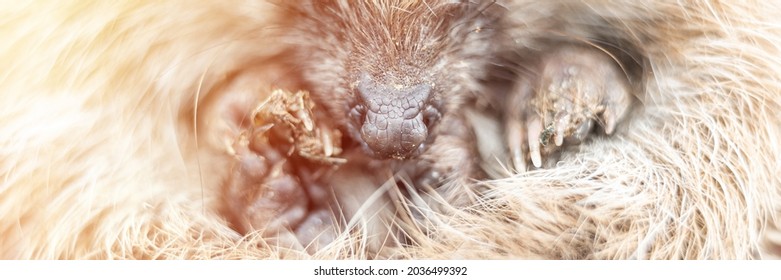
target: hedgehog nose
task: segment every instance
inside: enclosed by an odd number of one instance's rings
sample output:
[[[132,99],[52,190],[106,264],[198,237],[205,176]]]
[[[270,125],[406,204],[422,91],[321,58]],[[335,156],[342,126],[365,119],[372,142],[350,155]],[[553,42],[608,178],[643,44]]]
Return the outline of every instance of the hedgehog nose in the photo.
[[[409,87],[376,83],[364,74],[357,86],[359,100],[367,109],[360,132],[362,139],[375,155],[382,158],[392,158],[403,159],[411,157],[428,137],[428,128],[424,121],[422,110],[430,98],[432,90],[429,84],[420,84]]]

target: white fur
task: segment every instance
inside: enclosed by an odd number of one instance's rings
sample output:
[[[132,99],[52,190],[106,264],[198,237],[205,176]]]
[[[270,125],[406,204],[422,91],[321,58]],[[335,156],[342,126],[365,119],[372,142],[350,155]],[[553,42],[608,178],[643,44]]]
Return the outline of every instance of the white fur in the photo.
[[[0,229],[0,258],[363,258],[371,255],[360,230],[343,234],[337,241],[314,256],[270,244],[259,235],[239,236],[216,213],[219,185],[227,175],[230,158],[223,155],[223,137],[232,130],[220,122],[219,100],[226,98],[240,104],[251,104],[283,77],[267,59],[278,51],[273,40],[276,17],[285,13],[261,1],[74,1],[0,2]],[[570,20],[572,34],[616,33],[640,47],[648,59],[642,106],[614,136],[599,137],[566,154],[556,168],[513,174],[482,183],[485,191],[472,206],[427,212],[426,220],[397,222],[417,244],[408,248],[389,248],[379,256],[421,258],[763,258],[763,235],[779,209],[780,182],[781,92],[781,8],[769,1],[737,4],[733,1],[657,2],[528,3],[521,0],[506,4],[521,24],[544,19],[547,12]],[[612,20],[609,26],[586,26],[591,20],[581,12]],[[414,200],[408,206],[426,209],[425,200]]]

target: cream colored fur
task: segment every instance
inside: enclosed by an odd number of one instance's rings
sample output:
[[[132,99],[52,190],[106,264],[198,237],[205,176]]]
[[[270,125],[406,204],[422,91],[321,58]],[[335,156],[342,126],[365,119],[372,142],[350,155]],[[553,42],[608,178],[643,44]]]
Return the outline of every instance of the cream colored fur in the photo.
[[[219,185],[228,175],[230,158],[224,155],[225,141],[235,129],[222,122],[221,104],[256,104],[269,89],[283,83],[284,76],[268,58],[279,52],[274,36],[281,11],[262,1],[71,1],[0,1],[0,258],[367,258],[630,258],[649,259],[706,258],[763,258],[773,243],[763,243],[766,230],[775,221],[781,199],[781,95],[781,7],[766,0],[749,3],[734,1],[670,1],[613,3],[605,0],[579,3],[513,1],[505,4],[517,21],[516,37],[535,30],[522,28],[550,17],[564,18],[570,35],[619,34],[647,57],[640,107],[612,137],[598,137],[565,154],[556,168],[514,174],[510,171],[495,179],[479,183],[487,189],[472,206],[427,212],[416,221],[400,218],[396,223],[410,235],[412,247],[389,247],[378,253],[359,229],[339,236],[336,242],[312,256],[257,234],[241,236],[232,230],[214,210],[219,204]],[[608,19],[607,24],[588,26],[595,21],[584,14]],[[426,209],[425,200],[414,200],[406,206]],[[492,160],[484,164],[498,170]]]

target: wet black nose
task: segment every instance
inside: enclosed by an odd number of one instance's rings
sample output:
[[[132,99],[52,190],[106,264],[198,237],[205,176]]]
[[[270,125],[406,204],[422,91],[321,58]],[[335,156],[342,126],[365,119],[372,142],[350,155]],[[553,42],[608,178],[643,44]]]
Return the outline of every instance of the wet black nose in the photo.
[[[396,158],[401,159],[410,157],[428,137],[428,129],[423,120],[422,110],[430,98],[432,87],[428,84],[419,84],[412,86],[405,86],[389,84],[375,83],[369,76],[364,74],[358,84],[357,89],[360,101],[367,110],[360,132],[363,140],[376,156],[384,158]]]

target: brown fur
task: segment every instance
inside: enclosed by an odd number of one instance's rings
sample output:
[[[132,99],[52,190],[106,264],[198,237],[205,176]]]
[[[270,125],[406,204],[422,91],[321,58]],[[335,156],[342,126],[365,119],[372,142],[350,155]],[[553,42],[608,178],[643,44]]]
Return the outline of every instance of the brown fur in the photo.
[[[491,139],[493,120],[474,113],[469,119],[477,123],[485,169],[495,178],[469,186],[447,186],[439,192],[445,200],[437,202],[436,194],[411,192],[403,203],[376,194],[400,195],[393,184],[375,188],[384,181],[354,173],[361,166],[344,168],[332,179],[344,187],[334,191],[344,201],[370,197],[369,203],[348,203],[343,206],[349,217],[331,243],[314,254],[258,231],[241,236],[219,214],[221,184],[229,177],[234,159],[225,153],[244,113],[252,110],[272,88],[302,86],[300,81],[289,81],[289,61],[269,59],[284,52],[279,42],[291,11],[259,1],[204,1],[197,5],[179,0],[120,3],[78,0],[27,4],[2,3],[0,15],[0,147],[0,258],[607,258],[764,258],[764,233],[779,211],[781,111],[778,95],[781,88],[781,26],[777,3],[758,3],[660,1],[651,3],[501,1],[511,28],[505,31],[520,52],[541,37],[558,36],[622,44],[615,47],[631,49],[643,72],[636,95],[642,104],[612,136],[597,136],[565,152],[555,168],[516,173],[502,170],[494,158],[505,145]],[[479,190],[470,205],[449,208],[448,199],[458,192]],[[388,229],[410,246],[378,243],[374,234]]]

